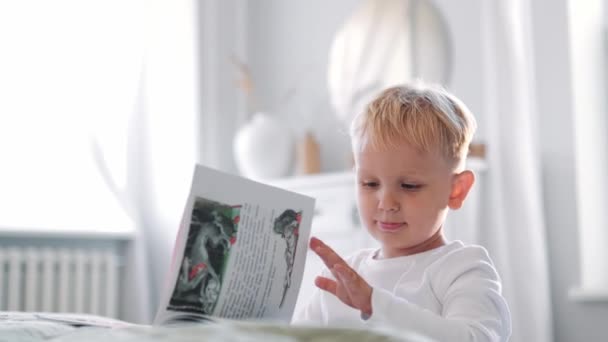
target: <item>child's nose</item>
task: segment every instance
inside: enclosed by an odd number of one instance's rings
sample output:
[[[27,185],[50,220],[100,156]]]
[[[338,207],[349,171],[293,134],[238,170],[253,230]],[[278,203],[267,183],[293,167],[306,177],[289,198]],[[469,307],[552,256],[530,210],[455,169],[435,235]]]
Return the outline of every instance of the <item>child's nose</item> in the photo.
[[[389,191],[382,191],[380,195],[380,199],[378,205],[379,209],[387,211],[396,211],[400,209],[400,205],[398,201],[393,194]]]

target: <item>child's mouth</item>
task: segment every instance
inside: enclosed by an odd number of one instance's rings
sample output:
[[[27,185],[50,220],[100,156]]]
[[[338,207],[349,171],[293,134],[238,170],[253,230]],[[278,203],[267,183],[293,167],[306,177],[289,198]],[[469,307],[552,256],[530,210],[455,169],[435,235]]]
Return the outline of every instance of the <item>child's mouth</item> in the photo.
[[[378,227],[379,225],[380,230],[387,232],[394,232],[400,229],[404,226],[405,226],[404,222],[387,222],[377,221]]]

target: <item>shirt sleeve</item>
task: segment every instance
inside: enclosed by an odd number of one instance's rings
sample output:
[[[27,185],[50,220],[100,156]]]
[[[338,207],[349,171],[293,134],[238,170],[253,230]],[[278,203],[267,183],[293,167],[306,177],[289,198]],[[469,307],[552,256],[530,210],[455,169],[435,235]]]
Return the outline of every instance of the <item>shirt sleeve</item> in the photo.
[[[323,313],[323,300],[322,296],[323,296],[322,290],[313,285],[315,288],[312,295],[305,305],[300,310],[296,312],[292,318],[291,323],[295,325],[323,325],[327,323]],[[330,271],[325,267],[321,270],[320,275],[327,278],[334,279],[334,278]]]
[[[511,332],[510,316],[507,304],[501,294],[501,287],[497,272],[489,261],[480,258],[474,262],[448,262],[436,268],[437,274],[431,283],[434,291],[442,305],[442,311],[439,315],[415,304],[386,290],[373,288],[372,297],[372,306],[373,312],[365,324],[415,331],[429,338],[440,341],[507,341]]]
[[[321,306],[321,294],[319,289],[315,289],[310,299],[304,307],[295,313],[292,318],[291,323],[295,325],[320,325],[324,323]]]

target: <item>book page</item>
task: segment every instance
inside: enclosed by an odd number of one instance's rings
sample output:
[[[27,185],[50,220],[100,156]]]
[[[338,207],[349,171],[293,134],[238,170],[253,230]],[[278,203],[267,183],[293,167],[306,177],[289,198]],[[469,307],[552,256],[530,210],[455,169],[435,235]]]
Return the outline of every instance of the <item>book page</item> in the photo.
[[[197,165],[195,169],[190,195],[187,201],[174,249],[173,259],[168,281],[155,322],[159,324],[182,319],[193,319],[204,316],[243,320],[260,319],[290,322],[302,279],[314,207],[314,199],[306,196]]]

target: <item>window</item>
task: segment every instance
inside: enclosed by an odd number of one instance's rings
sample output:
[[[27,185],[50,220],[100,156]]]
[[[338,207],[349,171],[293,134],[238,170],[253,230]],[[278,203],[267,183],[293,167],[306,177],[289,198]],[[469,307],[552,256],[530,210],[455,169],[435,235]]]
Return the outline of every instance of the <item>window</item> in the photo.
[[[3,51],[0,61],[0,157],[0,229],[85,229],[100,230],[129,229],[132,224],[124,209],[109,190],[99,172],[91,151],[94,141],[98,142],[113,179],[119,186],[126,181],[126,145],[129,121],[134,110],[143,54],[141,34],[141,1],[108,1],[88,2],[62,1],[31,1],[3,2],[0,6],[0,41]]]

